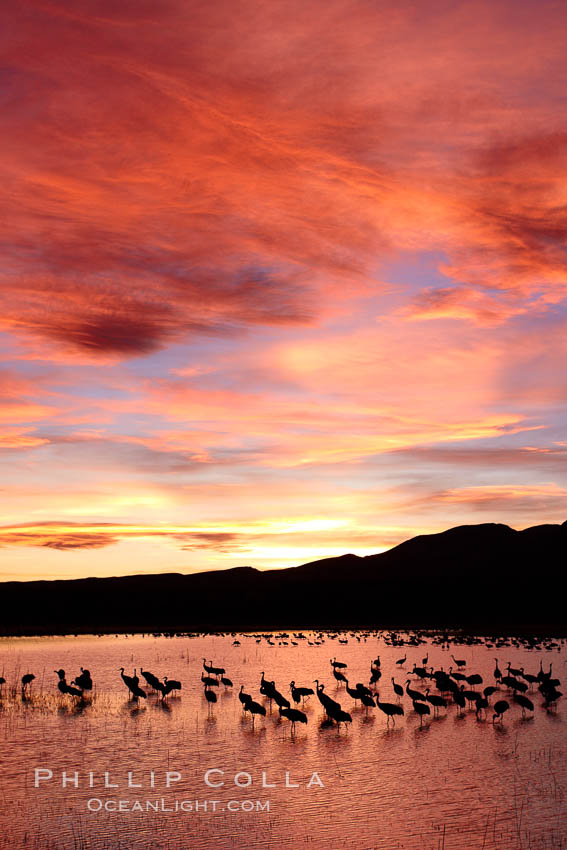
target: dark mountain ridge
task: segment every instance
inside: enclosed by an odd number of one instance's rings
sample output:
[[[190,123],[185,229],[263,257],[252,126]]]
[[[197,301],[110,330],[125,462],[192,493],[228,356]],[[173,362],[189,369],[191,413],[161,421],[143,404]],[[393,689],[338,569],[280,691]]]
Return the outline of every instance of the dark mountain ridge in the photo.
[[[172,573],[105,578],[1,583],[1,634],[49,634],[138,631],[206,631],[291,628],[403,627],[480,629],[493,631],[536,630],[562,634],[567,631],[564,600],[559,590],[565,571],[567,524],[533,526],[519,532],[501,523],[460,526],[443,532],[412,538],[385,552],[364,557],[348,554],[284,569],[262,571],[247,567],[188,574]]]

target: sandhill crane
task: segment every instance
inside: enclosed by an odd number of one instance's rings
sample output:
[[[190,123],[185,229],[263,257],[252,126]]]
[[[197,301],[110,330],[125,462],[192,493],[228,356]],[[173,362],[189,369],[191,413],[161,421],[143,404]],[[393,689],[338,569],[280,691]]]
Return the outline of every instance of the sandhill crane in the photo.
[[[307,724],[308,720],[306,714],[300,710],[289,707],[290,708],[281,707],[280,705],[279,710],[280,716],[286,717],[291,723],[291,731],[293,735],[295,732],[295,723],[298,722]]]
[[[160,681],[154,674],[148,671],[144,671],[141,667],[140,673],[144,678],[148,686],[155,690],[159,690]]]
[[[505,700],[498,700],[494,705],[493,724],[497,717],[501,722],[504,714],[509,708],[509,703]]]
[[[392,676],[391,680],[393,687],[393,689],[398,698],[398,702],[399,702],[404,693],[403,687],[395,682],[394,678]]]
[[[521,682],[517,679],[510,675],[502,676],[501,683],[506,685],[510,689],[517,691],[524,692],[528,690],[528,686],[525,682]]]
[[[368,708],[372,707],[373,708],[377,707],[372,696],[368,695],[367,693],[361,692],[359,697],[362,703],[366,708],[366,716],[368,713]]]
[[[423,715],[430,715],[430,710],[429,705],[423,702],[414,699],[413,704],[414,711],[420,716],[420,727],[423,723]]]
[[[339,703],[334,700],[324,693],[324,684],[320,685],[318,680],[314,680],[314,683],[316,683],[316,693],[319,700],[322,705],[325,709],[327,716],[331,717],[330,710],[336,708],[340,709],[341,707]]]
[[[469,704],[474,703],[475,707],[479,699],[481,699],[481,694],[473,690],[465,690],[463,685],[461,691],[464,697]]]
[[[466,660],[460,659],[456,659],[451,653],[451,657],[458,668],[464,668],[466,665]]]
[[[164,679],[165,688],[164,692],[164,696],[166,696],[170,693],[175,690],[181,690],[182,686],[178,680],[169,680],[167,676],[165,676]]]
[[[402,706],[396,704],[381,702],[379,698],[379,693],[376,696],[376,705],[387,717],[387,725],[389,725],[390,716],[392,719],[395,726],[395,715],[403,715],[404,713]]]
[[[54,670],[54,671],[58,676],[58,690],[64,695],[67,691],[66,675],[64,669]]]
[[[22,696],[24,696],[26,692],[31,693],[31,684],[35,678],[35,674],[29,673],[23,675],[21,679],[22,691]]]
[[[147,694],[139,687],[138,682],[138,678],[135,674],[133,677],[127,676],[123,673],[125,668],[120,668],[121,676],[124,682],[128,688],[133,698],[137,700],[140,696],[145,699]]]
[[[336,657],[332,659],[331,658],[330,662],[334,669],[346,669],[348,665],[345,663],[340,662],[336,661]]]
[[[405,664],[407,657],[407,653],[404,657],[399,659],[395,662],[396,664],[397,665],[401,667],[402,666]]]
[[[244,692],[244,685],[241,685],[240,690],[238,694],[238,697],[241,703],[244,711],[245,703],[252,701],[252,696]]]
[[[254,722],[256,715],[266,716],[266,708],[253,700],[248,700],[244,705],[244,710],[250,712],[252,716],[252,725],[254,728]]]
[[[211,710],[213,704],[217,702],[217,697],[215,692],[209,689],[205,683],[204,695],[208,703],[209,711]]]
[[[466,681],[466,675],[463,674],[458,672],[453,672],[453,670],[451,666],[449,669],[449,676],[453,679],[458,682],[461,681]]]
[[[531,687],[539,681],[537,676],[529,673],[524,673],[524,666],[521,669],[521,674],[523,679],[528,682],[530,686],[531,691]]]
[[[339,688],[340,686],[340,682],[342,682],[346,683],[347,679],[346,679],[345,675],[336,669],[333,669],[333,675],[338,684]]]
[[[458,713],[459,713],[466,708],[466,700],[464,695],[462,691],[457,691],[453,692],[453,702],[457,705]]]
[[[328,713],[331,718],[336,721],[338,729],[340,730],[340,724],[349,722],[352,723],[352,718],[350,714],[342,709],[341,706],[335,703],[335,705],[329,707]]]
[[[357,688],[350,688],[348,680],[345,680],[345,687],[348,694],[352,697],[355,702],[361,698],[361,694]]]
[[[217,679],[215,678],[209,677],[205,677],[202,672],[201,675],[201,681],[208,687],[218,687],[219,683]]]
[[[382,675],[382,673],[380,669],[376,669],[372,667],[371,666],[370,684],[374,684],[378,683]]]
[[[424,694],[409,687],[410,682],[409,678],[406,683],[406,693],[412,700],[416,701],[425,701],[426,698]]]
[[[479,685],[483,683],[483,677],[478,674],[473,674],[465,677],[468,684],[472,686],[477,685]]]
[[[71,685],[66,685],[65,693],[69,695],[78,697],[82,699],[83,697],[83,693],[82,689],[70,686]]]
[[[285,697],[274,687],[272,693],[272,698],[277,704],[279,708],[291,708],[289,700]]]
[[[526,709],[532,712],[534,711],[534,705],[532,701],[527,697],[522,694],[515,694],[513,698],[516,703],[522,707],[522,716],[525,716]]]
[[[93,686],[92,677],[91,679],[90,671],[81,667],[80,670],[81,671],[80,675],[73,680],[75,684],[83,690],[92,690]]]
[[[434,714],[440,707],[447,708],[447,700],[440,696],[430,693],[428,688],[425,693],[425,697],[428,702],[434,707]]]
[[[290,688],[293,699],[295,703],[299,703],[301,699],[303,705],[305,698],[310,696],[314,694],[313,689],[304,687],[296,687],[294,680],[290,684]]]
[[[414,669],[410,672],[416,675],[420,678],[422,679],[428,677],[428,671],[423,667],[418,667],[414,665]]]
[[[233,687],[233,682],[228,678],[224,676],[221,676],[221,683],[224,685],[225,689],[231,687],[229,688]]]
[[[264,671],[261,672],[260,693],[267,697],[271,700],[272,698],[271,694],[275,686],[275,682],[265,679],[265,675]]]

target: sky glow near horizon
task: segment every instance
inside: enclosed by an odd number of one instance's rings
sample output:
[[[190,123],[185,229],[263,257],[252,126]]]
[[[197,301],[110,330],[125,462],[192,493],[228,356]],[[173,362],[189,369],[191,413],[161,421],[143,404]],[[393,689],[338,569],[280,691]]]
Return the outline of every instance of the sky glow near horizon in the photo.
[[[186,0],[31,2],[12,9],[2,36],[2,85],[0,329],[1,580],[200,570],[238,566],[283,567],[346,552],[374,554],[415,535],[466,523],[504,522],[516,528],[567,519],[566,349],[567,249],[566,10],[557,2],[356,2],[340,0],[199,3]]]

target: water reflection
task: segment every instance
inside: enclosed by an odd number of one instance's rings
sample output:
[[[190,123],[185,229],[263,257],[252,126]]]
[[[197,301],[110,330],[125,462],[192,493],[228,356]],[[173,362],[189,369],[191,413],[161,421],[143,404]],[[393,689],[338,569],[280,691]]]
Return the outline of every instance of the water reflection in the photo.
[[[461,712],[446,693],[448,705],[420,718],[406,694],[401,699],[405,715],[389,718],[378,708],[365,708],[334,675],[329,658],[347,664],[347,681],[368,683],[372,666],[383,703],[398,704],[391,677],[419,691],[438,693],[432,681],[411,673],[416,666],[456,671],[455,661],[466,661],[463,675],[481,675],[484,685],[494,685],[495,649],[481,641],[448,648],[428,637],[424,643],[393,645],[382,635],[349,635],[341,646],[330,635],[306,633],[306,640],[237,636],[76,638],[30,639],[0,642],[0,666],[6,681],[0,701],[0,733],[4,742],[1,785],[7,804],[0,810],[4,837],[11,830],[9,849],[49,850],[124,846],[131,850],[186,850],[325,848],[396,850],[432,850],[445,849],[551,850],[567,845],[563,814],[567,780],[564,721],[561,702],[546,709],[533,681],[527,692],[536,710],[525,717],[507,689],[498,685],[487,709],[477,713],[468,703]],[[95,789],[61,787],[60,780],[34,790],[32,768],[48,765],[57,778],[63,770],[119,775],[123,798],[219,799],[224,807],[231,799],[270,801],[270,812],[201,812],[198,817],[175,812],[89,814],[86,806]],[[501,672],[511,668],[534,674],[549,669],[549,651],[511,642],[497,647]],[[141,677],[148,671],[181,683],[182,689],[168,695],[147,686],[146,699],[132,700],[119,671],[123,666]],[[91,671],[93,694],[81,700],[59,693],[48,672],[58,668],[76,672],[82,663]],[[315,679],[325,686],[324,692],[350,714],[353,722],[337,725],[326,714],[316,695],[295,703],[289,683],[308,688]],[[291,731],[289,720],[260,692],[261,672],[308,720]],[[163,777],[168,769],[183,776],[177,786],[127,790],[127,771],[136,769]],[[208,702],[203,691],[203,658],[235,684],[215,688],[216,702]],[[252,717],[237,698],[241,686],[267,713]],[[209,768],[224,770],[225,786],[208,788],[203,778]],[[502,698],[510,704],[501,722],[492,722],[493,703]],[[32,693],[21,695],[20,674],[35,670]],[[251,787],[235,787],[233,776],[246,770],[255,778]],[[563,647],[554,646],[555,676],[564,668]],[[325,787],[305,787],[313,772],[319,773]],[[111,799],[118,791],[96,787],[96,797]],[[300,788],[285,788],[285,772]],[[261,786],[263,771],[274,788]],[[518,809],[523,813],[518,833]]]

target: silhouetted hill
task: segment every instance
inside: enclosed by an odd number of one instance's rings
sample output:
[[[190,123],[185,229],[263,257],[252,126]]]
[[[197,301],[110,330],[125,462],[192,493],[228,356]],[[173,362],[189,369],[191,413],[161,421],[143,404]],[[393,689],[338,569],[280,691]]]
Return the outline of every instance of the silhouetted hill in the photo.
[[[88,633],[123,631],[183,631],[328,627],[457,627],[495,631],[529,630],[566,633],[564,600],[560,588],[565,571],[567,523],[560,525],[543,525],[517,531],[500,524],[463,525],[440,533],[415,537],[383,553],[365,557],[348,554],[286,569],[261,571],[247,567],[185,575],[166,574],[56,581],[1,583],[2,634]]]

